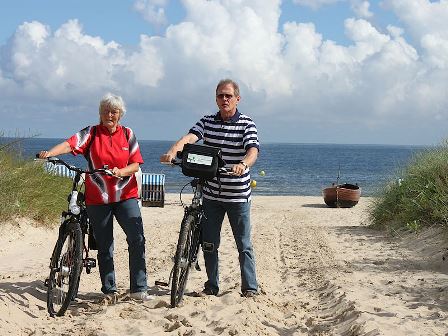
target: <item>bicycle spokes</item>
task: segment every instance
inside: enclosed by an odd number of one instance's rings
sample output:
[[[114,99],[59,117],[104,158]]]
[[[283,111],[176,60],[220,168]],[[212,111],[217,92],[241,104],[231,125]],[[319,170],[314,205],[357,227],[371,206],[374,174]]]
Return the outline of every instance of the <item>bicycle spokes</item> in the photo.
[[[52,258],[50,275],[47,282],[48,286],[47,291],[47,307],[51,316],[57,315],[60,316],[64,314],[70,303],[76,295],[78,287],[81,268],[82,250],[82,234],[79,225],[75,226],[59,236]]]

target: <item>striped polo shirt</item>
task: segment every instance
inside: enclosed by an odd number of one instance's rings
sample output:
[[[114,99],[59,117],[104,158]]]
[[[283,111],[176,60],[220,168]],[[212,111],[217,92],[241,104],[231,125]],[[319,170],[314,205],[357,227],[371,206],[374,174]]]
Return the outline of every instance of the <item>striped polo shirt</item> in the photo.
[[[205,116],[190,129],[189,133],[195,134],[206,145],[222,148],[222,156],[226,163],[226,167],[231,167],[241,161],[245,156],[248,149],[252,147],[259,149],[259,143],[256,126],[252,119],[246,115],[242,114],[237,110],[234,116],[228,121],[223,120],[219,112],[214,115],[209,115]],[[220,186],[217,177],[207,183],[204,187],[204,198],[212,200],[216,200],[224,202],[247,202],[251,200],[250,173],[249,169],[246,169],[243,175],[239,176],[224,175],[220,177]]]

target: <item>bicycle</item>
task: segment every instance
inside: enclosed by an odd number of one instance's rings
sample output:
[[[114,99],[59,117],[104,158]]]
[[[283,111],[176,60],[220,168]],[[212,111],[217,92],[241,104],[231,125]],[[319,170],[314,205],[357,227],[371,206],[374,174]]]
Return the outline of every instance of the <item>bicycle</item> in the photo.
[[[200,267],[198,261],[198,255],[201,242],[201,236],[202,228],[201,224],[204,213],[202,205],[203,187],[213,177],[223,175],[231,175],[231,168],[224,168],[225,162],[219,157],[216,169],[212,173],[208,172],[205,175],[201,172],[192,172],[185,167],[193,162],[186,159],[173,159],[170,163],[176,166],[180,166],[184,175],[195,177],[191,181],[182,188],[180,192],[180,199],[184,209],[184,215],[181,223],[176,250],[174,258],[174,264],[171,270],[168,282],[156,281],[155,284],[168,287],[171,283],[170,303],[172,308],[178,307],[183,298],[189,274],[190,268],[195,264],[195,269],[200,271]],[[182,192],[187,185],[191,185],[193,189],[193,197],[190,205],[184,205],[182,201]],[[185,150],[191,148],[207,148],[210,146],[200,145],[192,145],[188,144],[184,147],[184,151],[177,154],[177,158],[189,156],[184,154]],[[205,162],[213,162],[206,158]],[[209,156],[201,154],[202,158]]]
[[[86,268],[86,273],[90,274],[92,268],[96,267],[96,259],[89,257],[90,250],[95,248],[92,228],[90,225],[87,213],[84,194],[82,190],[84,183],[84,179],[82,179],[82,174],[90,174],[101,173],[111,176],[115,176],[107,166],[89,171],[68,164],[62,159],[55,157],[50,157],[43,159],[51,163],[63,165],[75,173],[73,180],[71,192],[68,196],[68,210],[62,212],[58,236],[50,261],[50,276],[44,281],[47,288],[47,309],[51,317],[64,315],[70,304],[77,296],[80,278],[82,271],[82,267]],[[86,233],[88,236],[87,244],[85,238]]]

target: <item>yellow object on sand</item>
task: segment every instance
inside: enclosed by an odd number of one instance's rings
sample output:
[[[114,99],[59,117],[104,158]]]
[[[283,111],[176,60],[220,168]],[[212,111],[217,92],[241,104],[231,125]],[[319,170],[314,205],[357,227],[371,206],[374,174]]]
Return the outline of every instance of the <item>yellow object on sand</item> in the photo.
[[[256,180],[251,180],[250,186],[252,187],[250,188],[255,188],[257,184]]]

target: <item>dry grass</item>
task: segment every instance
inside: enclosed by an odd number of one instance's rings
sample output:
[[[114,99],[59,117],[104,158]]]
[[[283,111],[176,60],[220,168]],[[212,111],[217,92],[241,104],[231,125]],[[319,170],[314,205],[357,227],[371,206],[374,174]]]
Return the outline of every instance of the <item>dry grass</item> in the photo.
[[[424,227],[436,225],[444,227],[448,229],[448,146],[446,143],[436,148],[430,149],[416,155],[407,167],[403,168],[401,176],[402,180],[388,184],[371,208],[370,217],[374,227],[395,230],[401,228],[413,231],[417,231]]]
[[[45,172],[41,162],[30,161],[26,161],[19,157],[12,146],[3,146],[0,149],[0,204],[0,222],[5,222],[16,217],[28,217],[45,226],[53,226],[59,224],[59,217],[61,212],[67,205],[66,201],[71,183],[70,179],[50,175]]]

